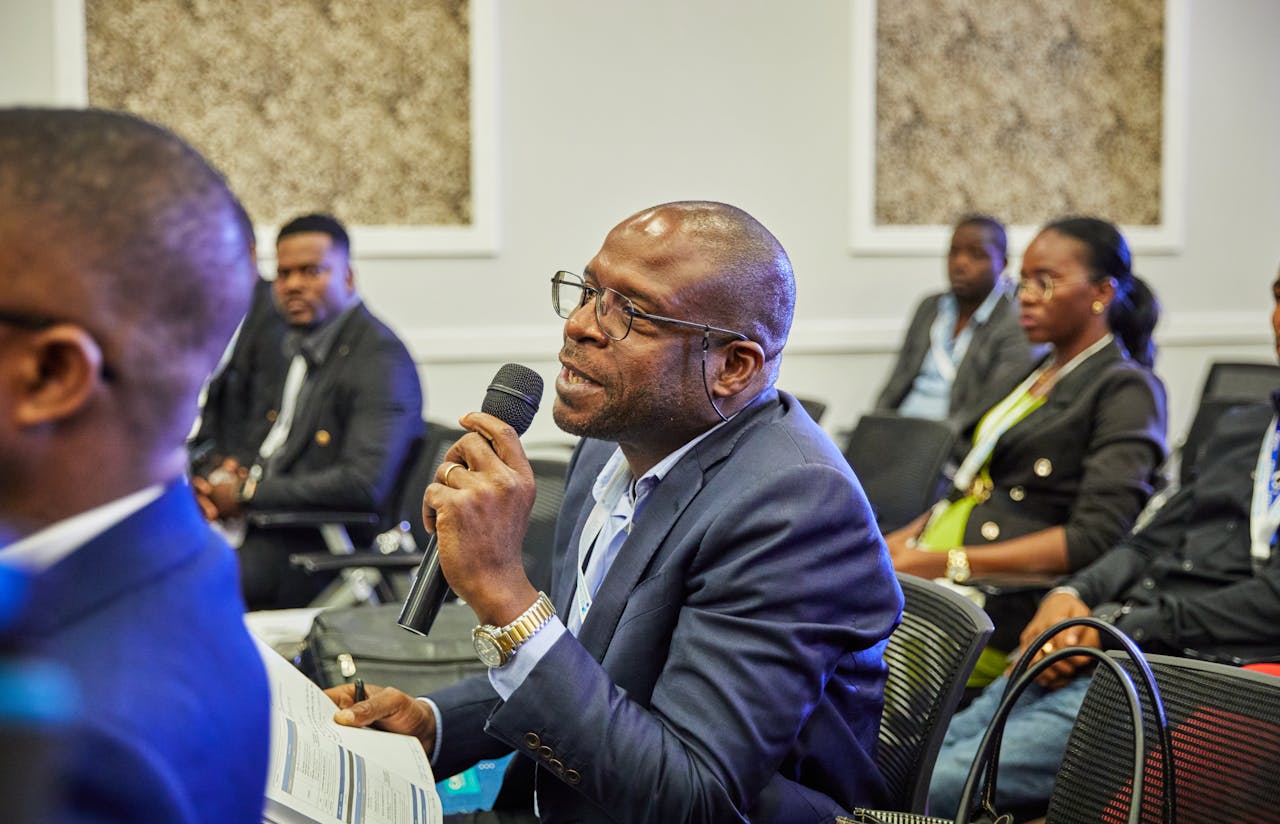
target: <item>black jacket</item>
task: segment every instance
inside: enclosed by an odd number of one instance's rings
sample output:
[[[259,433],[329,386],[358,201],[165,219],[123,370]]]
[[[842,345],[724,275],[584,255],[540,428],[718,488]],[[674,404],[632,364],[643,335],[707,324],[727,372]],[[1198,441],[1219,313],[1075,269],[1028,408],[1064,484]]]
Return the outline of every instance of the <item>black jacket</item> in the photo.
[[[1255,462],[1274,410],[1265,403],[1234,408],[1225,413],[1208,441],[1197,478],[1170,498],[1148,525],[1067,581],[1091,607],[1115,600],[1129,607],[1116,623],[1144,649],[1158,653],[1189,654],[1226,660],[1273,657],[1280,652],[1280,563],[1275,558],[1255,575],[1251,565],[1249,517]]]
[[[1006,431],[996,443],[989,462],[994,487],[988,499],[974,507],[965,526],[964,545],[983,546],[1060,525],[1066,530],[1068,570],[1082,569],[1124,538],[1155,489],[1158,468],[1165,457],[1166,405],[1164,386],[1150,370],[1129,359],[1120,345],[1113,341],[1061,379],[1050,391],[1043,404]],[[996,626],[991,645],[1006,651],[1016,647],[1019,633],[1034,613],[1039,593],[1028,592],[988,598],[986,608]]]

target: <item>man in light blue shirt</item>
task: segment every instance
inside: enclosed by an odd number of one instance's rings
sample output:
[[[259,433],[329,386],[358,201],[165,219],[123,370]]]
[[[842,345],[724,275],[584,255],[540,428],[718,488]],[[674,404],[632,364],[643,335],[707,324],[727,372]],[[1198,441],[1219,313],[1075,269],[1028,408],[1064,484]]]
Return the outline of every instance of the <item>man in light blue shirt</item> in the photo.
[[[962,219],[953,231],[947,266],[950,291],[926,297],[917,308],[890,376],[875,405],[878,411],[894,411],[905,416],[951,421],[960,432],[966,429],[1024,377],[1038,352],[1033,350],[1019,326],[1018,308],[1003,274],[1007,257],[1005,228],[996,220],[976,214]]]
[[[552,592],[537,593],[523,571],[520,549],[535,489],[528,463],[512,429],[490,415],[469,414],[460,421],[470,432],[451,449],[424,498],[427,523],[438,533],[441,567],[454,589],[478,614],[477,650],[491,671],[418,700],[386,687],[355,704],[349,686],[332,689],[339,723],[379,726],[419,737],[440,776],[515,751],[503,792],[545,821],[823,821],[884,799],[885,785],[873,757],[883,699],[884,645],[901,612],[901,594],[864,495],[838,450],[793,397],[773,387],[793,315],[795,284],[788,257],[771,233],[742,210],[718,202],[670,203],[640,212],[615,227],[581,276],[561,271],[552,278],[553,304],[565,322],[553,415],[561,428],[582,438],[571,462],[555,541]],[[523,781],[534,790],[507,793]]]

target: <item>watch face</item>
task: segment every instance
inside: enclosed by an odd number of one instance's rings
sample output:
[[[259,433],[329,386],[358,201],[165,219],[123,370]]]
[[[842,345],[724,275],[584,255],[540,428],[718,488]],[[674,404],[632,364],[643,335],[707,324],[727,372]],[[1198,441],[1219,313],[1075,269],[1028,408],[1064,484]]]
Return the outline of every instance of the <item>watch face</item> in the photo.
[[[473,635],[473,645],[476,653],[482,662],[490,668],[495,668],[500,666],[504,663],[502,651],[495,641],[487,634],[477,629]]]

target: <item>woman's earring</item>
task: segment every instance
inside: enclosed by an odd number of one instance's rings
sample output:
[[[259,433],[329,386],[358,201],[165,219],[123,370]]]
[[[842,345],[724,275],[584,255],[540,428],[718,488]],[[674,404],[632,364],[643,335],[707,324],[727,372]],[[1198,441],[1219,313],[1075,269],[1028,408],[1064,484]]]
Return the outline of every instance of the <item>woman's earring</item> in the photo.
[[[1102,314],[1106,307],[1106,305],[1101,300],[1096,300],[1092,303],[1091,307],[1093,314],[1098,315]]]

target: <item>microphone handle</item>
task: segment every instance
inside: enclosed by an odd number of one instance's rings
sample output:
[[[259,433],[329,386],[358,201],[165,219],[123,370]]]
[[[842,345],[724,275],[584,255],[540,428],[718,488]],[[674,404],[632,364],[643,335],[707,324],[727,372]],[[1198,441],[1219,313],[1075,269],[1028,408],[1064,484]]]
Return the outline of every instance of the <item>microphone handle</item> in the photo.
[[[397,622],[402,627],[417,634],[425,636],[430,629],[443,605],[449,591],[449,585],[441,570],[436,534],[432,533],[409,594],[406,598]]]

